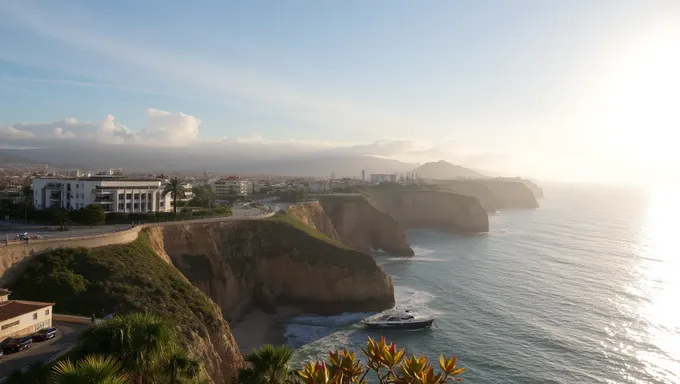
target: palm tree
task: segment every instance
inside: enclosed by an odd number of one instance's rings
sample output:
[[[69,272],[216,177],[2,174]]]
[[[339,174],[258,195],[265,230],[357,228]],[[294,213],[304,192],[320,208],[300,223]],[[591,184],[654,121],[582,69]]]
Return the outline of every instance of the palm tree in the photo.
[[[49,378],[49,383],[60,384],[125,384],[130,383],[130,377],[122,371],[121,364],[113,357],[106,357],[98,355],[90,355],[79,361],[75,364],[69,360],[62,361],[55,365]]]
[[[84,331],[79,340],[79,346],[84,354],[108,354],[118,359],[124,369],[132,374],[135,382],[139,384],[150,381],[168,356],[177,349],[177,335],[172,325],[167,321],[148,313],[133,313],[114,317],[103,323],[90,327]]]
[[[161,197],[165,197],[167,194],[171,194],[173,199],[173,209],[175,216],[177,212],[177,199],[185,198],[186,188],[187,184],[185,180],[181,178],[177,177],[173,177],[167,181],[161,194]]]
[[[241,384],[285,384],[292,383],[294,377],[290,368],[290,362],[292,357],[293,351],[284,345],[276,346],[269,344],[253,350],[245,356],[244,360],[249,364],[249,368],[240,369],[237,380]]]
[[[197,379],[201,372],[201,366],[200,362],[190,358],[184,350],[178,350],[168,358],[163,368],[163,372],[169,379],[170,384],[182,383],[182,379]]]

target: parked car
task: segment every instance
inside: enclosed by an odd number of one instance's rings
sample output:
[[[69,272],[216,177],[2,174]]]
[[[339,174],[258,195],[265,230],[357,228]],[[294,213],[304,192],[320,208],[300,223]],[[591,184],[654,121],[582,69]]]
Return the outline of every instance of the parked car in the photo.
[[[32,344],[32,338],[29,336],[24,336],[22,337],[12,338],[6,342],[3,346],[3,351],[7,353],[18,352],[24,350],[22,349],[30,348]]]
[[[41,341],[45,341],[55,337],[56,335],[57,329],[53,327],[48,327],[50,328],[43,328],[36,332],[31,335],[32,341],[38,342]]]

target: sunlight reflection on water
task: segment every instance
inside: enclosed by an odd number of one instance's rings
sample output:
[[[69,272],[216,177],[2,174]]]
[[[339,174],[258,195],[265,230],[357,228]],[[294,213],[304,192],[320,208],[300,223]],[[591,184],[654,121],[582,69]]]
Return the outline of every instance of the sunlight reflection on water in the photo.
[[[646,334],[630,335],[636,339],[657,348],[637,352],[636,357],[643,365],[649,374],[660,379],[676,383],[680,381],[680,247],[677,222],[680,217],[680,186],[668,186],[657,190],[651,197],[638,248],[639,263],[635,272],[637,278],[633,290],[639,293],[644,299],[636,309],[640,321],[646,324]]]

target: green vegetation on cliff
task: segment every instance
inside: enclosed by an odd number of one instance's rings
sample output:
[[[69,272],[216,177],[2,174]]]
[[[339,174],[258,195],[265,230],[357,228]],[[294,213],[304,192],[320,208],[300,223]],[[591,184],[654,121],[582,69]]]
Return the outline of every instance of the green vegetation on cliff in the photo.
[[[205,334],[206,327],[216,329],[220,323],[210,301],[173,267],[162,260],[151,247],[145,232],[140,232],[139,239],[129,244],[108,246],[94,249],[78,248],[61,248],[36,256],[19,279],[12,284],[13,298],[55,302],[55,312],[88,316],[106,313],[150,312],[166,317],[183,328]]]
[[[341,243],[330,238],[327,235],[320,231],[307,225],[293,215],[287,212],[283,213],[280,212],[267,220],[277,222],[284,223],[293,227],[296,229],[304,232],[310,236],[316,239],[327,242],[340,248],[347,249],[352,249],[347,247]]]

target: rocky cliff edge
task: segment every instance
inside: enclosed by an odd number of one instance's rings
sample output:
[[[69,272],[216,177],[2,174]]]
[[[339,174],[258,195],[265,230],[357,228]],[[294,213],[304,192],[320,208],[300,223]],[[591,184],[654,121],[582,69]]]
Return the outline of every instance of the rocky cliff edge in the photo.
[[[152,236],[178,269],[197,287],[219,305],[225,318],[229,321],[238,319],[252,308],[260,308],[266,311],[275,311],[276,306],[282,304],[293,305],[307,312],[323,314],[340,313],[350,311],[380,311],[394,306],[394,291],[391,279],[375,262],[370,256],[336,243],[320,232],[308,226],[289,214],[280,214],[271,219],[203,224],[191,224],[175,225],[152,229]]]
[[[438,228],[454,230],[458,232],[469,233],[487,232],[489,228],[488,214],[475,197],[441,191],[435,191],[415,189],[374,187],[367,190],[371,200],[380,210],[389,214],[406,228]]]
[[[381,250],[389,254],[399,256],[413,256],[414,252],[408,244],[406,233],[400,224],[388,214],[380,211],[361,194],[348,194],[344,195],[323,195],[318,197],[319,202],[294,205],[290,207],[288,212],[309,226],[323,232],[330,238],[358,251],[369,254],[374,250]]]

